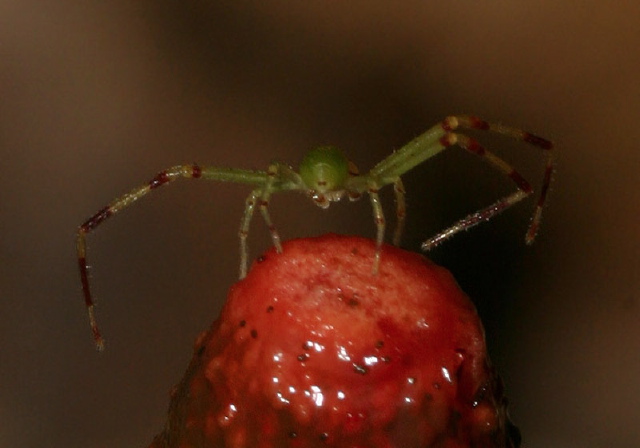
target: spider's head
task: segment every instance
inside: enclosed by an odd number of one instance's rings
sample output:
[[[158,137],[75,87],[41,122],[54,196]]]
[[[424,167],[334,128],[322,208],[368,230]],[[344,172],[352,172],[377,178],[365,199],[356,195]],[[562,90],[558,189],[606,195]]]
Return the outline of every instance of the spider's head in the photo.
[[[328,207],[331,201],[337,201],[341,199],[344,194],[345,184],[349,176],[349,171],[350,163],[343,153],[338,148],[331,146],[323,146],[312,150],[306,154],[301,163],[299,169],[299,173],[301,178],[309,192],[310,195],[319,206],[324,208]]]

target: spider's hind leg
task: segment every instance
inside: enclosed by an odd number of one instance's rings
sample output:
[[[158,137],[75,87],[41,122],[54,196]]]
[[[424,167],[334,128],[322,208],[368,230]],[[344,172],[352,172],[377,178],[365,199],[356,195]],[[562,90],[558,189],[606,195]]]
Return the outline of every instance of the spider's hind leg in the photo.
[[[378,184],[371,180],[368,183],[368,192],[373,210],[374,221],[376,226],[376,250],[372,270],[372,274],[376,275],[378,273],[381,256],[383,240],[384,240],[385,226],[385,218],[378,192],[379,188]]]
[[[274,187],[274,183],[279,177],[283,169],[281,164],[277,163],[270,165],[267,171],[268,178],[260,199],[260,211],[271,235],[273,243],[278,253],[282,252],[281,240],[277,230],[271,219],[268,208],[270,197],[273,191],[275,191]]]
[[[255,208],[256,203],[258,199],[262,194],[262,190],[258,189],[252,191],[245,201],[245,209],[238,234],[240,242],[240,263],[239,278],[242,279],[246,276],[247,272],[248,254],[247,240],[250,224]]]
[[[253,191],[247,198],[245,204],[245,209],[239,232],[240,244],[240,279],[244,278],[247,274],[248,260],[248,252],[247,239],[251,220],[257,205],[271,235],[272,241],[278,253],[282,252],[282,248],[281,239],[277,230],[271,219],[268,208],[272,193],[287,190],[303,190],[302,182],[298,174],[290,166],[280,163],[273,163],[269,167],[266,173],[267,177],[262,187]]]

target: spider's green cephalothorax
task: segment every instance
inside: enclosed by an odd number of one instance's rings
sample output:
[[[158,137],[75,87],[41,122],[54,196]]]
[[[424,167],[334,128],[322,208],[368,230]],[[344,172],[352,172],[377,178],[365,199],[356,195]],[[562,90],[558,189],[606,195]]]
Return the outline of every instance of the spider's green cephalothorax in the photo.
[[[299,169],[300,176],[307,187],[317,193],[323,194],[343,189],[349,176],[349,161],[342,152],[337,147],[331,146],[323,146],[312,150],[306,154],[301,163]]]

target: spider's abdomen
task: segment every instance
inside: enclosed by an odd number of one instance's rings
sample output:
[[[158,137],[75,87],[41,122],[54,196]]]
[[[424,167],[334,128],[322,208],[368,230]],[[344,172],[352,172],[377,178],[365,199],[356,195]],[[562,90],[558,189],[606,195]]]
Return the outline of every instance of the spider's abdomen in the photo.
[[[301,163],[299,169],[299,173],[304,183],[309,189],[319,193],[325,193],[343,189],[345,183],[349,176],[349,162],[342,152],[337,147],[329,146],[323,146],[312,150],[306,154]]]

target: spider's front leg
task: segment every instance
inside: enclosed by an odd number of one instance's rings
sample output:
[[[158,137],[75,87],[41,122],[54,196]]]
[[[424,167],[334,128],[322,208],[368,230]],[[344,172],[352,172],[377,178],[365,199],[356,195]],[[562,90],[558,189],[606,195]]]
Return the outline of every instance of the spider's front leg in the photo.
[[[96,347],[100,350],[105,346],[96,321],[94,308],[95,302],[91,291],[88,270],[86,237],[109,218],[122,211],[153,191],[180,178],[211,180],[225,182],[233,182],[261,186],[268,184],[268,177],[267,172],[207,166],[192,164],[175,166],[160,172],[148,182],[115,199],[88,219],[78,228],[76,245],[79,271],[84,298]],[[292,185],[282,185],[276,182],[272,187],[273,190],[288,189]]]
[[[460,128],[472,129],[492,132],[522,141],[545,151],[547,155],[545,170],[539,198],[535,206],[530,226],[525,236],[526,243],[531,244],[535,238],[540,222],[543,208],[551,180],[554,164],[553,144],[548,140],[522,130],[484,121],[476,117],[460,115],[448,117],[443,121],[409,143],[381,162],[372,169],[369,176],[380,179],[383,184],[394,182],[401,175],[447,148],[456,145],[481,158],[506,175],[517,186],[517,191],[500,199],[491,205],[468,216],[423,243],[422,250],[428,250],[462,230],[466,230],[492,217],[530,195],[533,191],[531,186],[516,169],[502,159],[486,149],[475,140],[461,133],[455,131]]]

